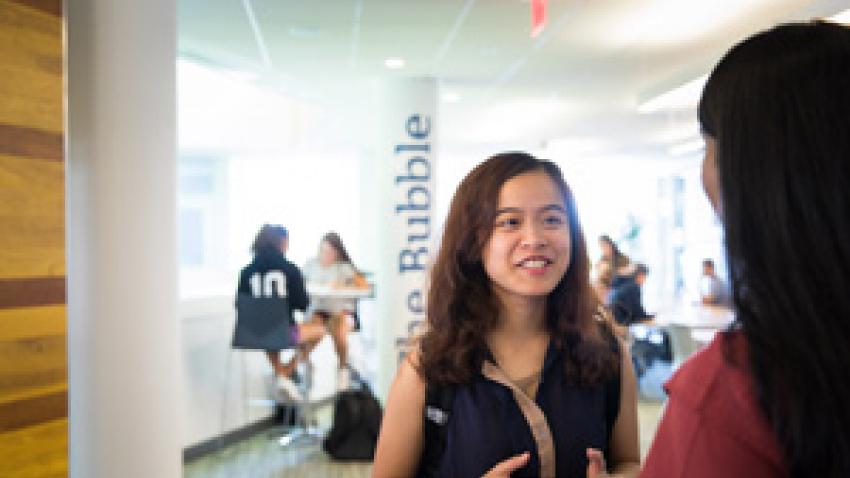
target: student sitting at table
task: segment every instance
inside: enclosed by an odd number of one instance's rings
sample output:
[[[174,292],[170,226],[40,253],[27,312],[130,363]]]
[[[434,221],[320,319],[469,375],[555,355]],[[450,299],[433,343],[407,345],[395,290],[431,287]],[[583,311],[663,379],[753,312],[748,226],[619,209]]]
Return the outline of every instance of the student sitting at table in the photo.
[[[617,323],[622,326],[626,326],[641,322],[651,321],[654,316],[647,313],[642,303],[642,288],[648,274],[648,267],[642,263],[637,263],[634,267],[634,275],[616,277],[612,282],[611,291],[608,298],[608,304]]]
[[[318,257],[310,260],[305,266],[304,270],[307,281],[310,285],[338,289],[367,289],[369,285],[364,277],[353,265],[349,255],[338,233],[330,232],[323,236],[320,242]],[[356,313],[357,299],[314,296],[311,309],[308,314],[312,321],[326,324],[330,332],[339,361],[339,367],[337,377],[337,390],[348,389],[350,382],[350,369],[348,361],[348,334],[353,330],[359,330],[359,320]]]
[[[327,331],[321,322],[311,321],[296,323],[292,315],[295,310],[305,311],[309,302],[302,274],[296,265],[286,259],[285,255],[288,249],[289,238],[287,229],[280,225],[264,224],[257,234],[251,247],[254,259],[241,270],[238,281],[237,295],[246,295],[255,297],[274,296],[289,298],[292,341],[298,345],[299,351],[289,363],[283,364],[280,357],[280,350],[266,350],[266,354],[275,374],[277,387],[286,400],[296,402],[302,400],[302,394],[292,379],[298,357],[304,356],[323,338]]]
[[[700,288],[700,302],[704,305],[728,305],[729,301],[729,295],[725,283],[717,276],[713,260],[706,259],[702,261],[703,271],[699,284]]]

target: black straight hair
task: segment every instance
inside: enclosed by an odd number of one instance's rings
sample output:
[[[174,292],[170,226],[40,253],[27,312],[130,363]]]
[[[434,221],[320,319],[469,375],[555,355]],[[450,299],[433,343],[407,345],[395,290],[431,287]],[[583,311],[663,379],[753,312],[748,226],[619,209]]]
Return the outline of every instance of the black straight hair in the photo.
[[[758,400],[784,452],[793,477],[850,477],[850,252],[850,32],[850,28],[825,22],[784,24],[755,35],[733,47],[718,64],[708,79],[699,107],[699,119],[705,135],[715,140],[722,217],[737,325],[747,338],[749,367]]]

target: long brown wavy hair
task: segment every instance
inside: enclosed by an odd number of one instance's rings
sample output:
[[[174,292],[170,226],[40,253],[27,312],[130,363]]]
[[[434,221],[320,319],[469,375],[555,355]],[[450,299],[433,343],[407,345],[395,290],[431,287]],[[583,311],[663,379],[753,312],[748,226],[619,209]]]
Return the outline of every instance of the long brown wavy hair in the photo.
[[[521,152],[510,152],[494,155],[473,169],[460,184],[452,200],[439,249],[431,271],[427,313],[427,327],[419,342],[420,354],[417,369],[428,382],[467,384],[481,368],[486,348],[486,336],[497,326],[500,307],[482,263],[482,251],[492,233],[501,188],[510,178],[536,171],[543,171],[558,185],[567,212],[571,243],[569,268],[552,292],[547,296],[545,323],[554,343],[564,354],[564,373],[569,383],[596,384],[616,373],[618,365],[617,351],[612,348],[594,315],[599,305],[590,285],[588,256],[584,237],[578,219],[574,198],[557,165]]]

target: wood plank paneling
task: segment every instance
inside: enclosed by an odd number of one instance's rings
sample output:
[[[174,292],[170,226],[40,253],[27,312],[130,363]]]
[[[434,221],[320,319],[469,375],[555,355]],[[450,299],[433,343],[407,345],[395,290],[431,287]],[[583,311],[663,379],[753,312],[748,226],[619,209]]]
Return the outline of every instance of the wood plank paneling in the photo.
[[[0,159],[0,477],[58,477],[67,475],[67,355],[64,226],[64,173],[62,2],[54,0],[0,0]]]
[[[0,309],[16,308],[48,305],[65,304],[66,298],[65,277],[39,277],[38,278],[6,279],[0,278]]]
[[[3,0],[0,4],[0,97],[3,101],[0,105],[0,123],[38,129],[58,133],[63,132],[62,73],[62,19],[38,9]]]
[[[11,1],[31,8],[36,9],[55,16],[60,16],[62,13],[62,2],[59,0],[9,0]]]
[[[66,330],[66,305],[61,305],[15,309],[0,310],[0,328],[3,332],[3,339],[8,341],[45,336],[51,336],[64,334]]]
[[[61,276],[65,274],[64,243],[64,163],[6,155],[0,149],[0,229],[0,278],[17,278],[39,276]]]
[[[32,128],[4,124],[0,124],[0,150],[7,154],[22,157],[41,158],[50,160],[61,161],[63,157],[63,136],[58,133],[48,132]]]
[[[64,331],[62,335],[50,335],[13,340],[0,340],[0,402],[16,399],[28,399],[32,390],[54,385],[66,383],[66,341]]]
[[[61,389],[49,393],[45,393],[6,403],[0,402],[0,434],[40,424],[45,422],[67,417],[67,389]]]
[[[68,424],[67,419],[57,419],[37,425],[0,434],[0,476],[7,478],[50,478],[67,476],[67,432]]]

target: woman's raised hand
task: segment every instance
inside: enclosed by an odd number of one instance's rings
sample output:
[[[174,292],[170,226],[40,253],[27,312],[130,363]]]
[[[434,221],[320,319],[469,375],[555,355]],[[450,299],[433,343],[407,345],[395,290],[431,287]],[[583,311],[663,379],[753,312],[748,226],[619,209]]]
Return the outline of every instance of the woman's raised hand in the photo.
[[[524,453],[511,457],[497,464],[485,474],[482,478],[505,478],[510,477],[513,472],[525,466],[528,461],[530,456],[530,452],[524,452]]]

